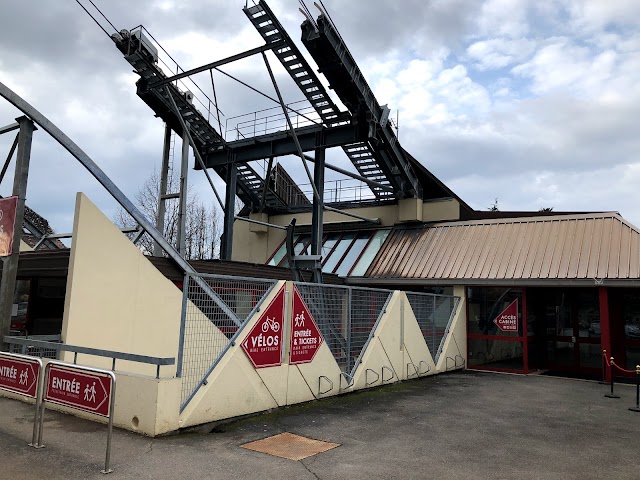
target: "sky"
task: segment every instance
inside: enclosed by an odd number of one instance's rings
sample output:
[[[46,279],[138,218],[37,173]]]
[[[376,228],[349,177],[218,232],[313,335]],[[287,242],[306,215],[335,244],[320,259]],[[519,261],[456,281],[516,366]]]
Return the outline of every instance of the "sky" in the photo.
[[[326,7],[381,104],[387,104],[398,123],[400,144],[475,209],[486,210],[497,200],[500,210],[536,210],[551,206],[556,211],[618,211],[634,225],[640,225],[640,133],[640,3],[636,0],[476,0],[323,0]],[[74,0],[34,0],[27,2],[2,2],[0,9],[0,81],[16,91],[74,140],[131,199],[161,162],[164,125],[134,93],[137,76],[109,38]],[[118,30],[143,25],[185,70],[258,46],[264,42],[241,10],[245,0],[93,0]],[[118,205],[72,157],[41,130],[34,134],[27,204],[47,218],[56,232],[71,232],[76,191],[84,192],[110,217],[114,217]],[[216,73],[214,77],[222,127],[235,124],[233,117],[264,109],[277,114],[277,104]],[[273,97],[274,91],[261,58],[255,57],[229,65],[225,70]],[[299,24],[304,20],[297,0],[269,0],[268,4],[304,53]],[[273,57],[271,63],[287,104],[305,98]],[[216,202],[202,172],[191,170],[189,181],[203,202]],[[21,113],[0,99],[0,126],[12,123]],[[280,160],[299,183],[307,183],[297,158]],[[328,152],[328,160],[346,168],[351,165],[339,148]],[[207,96],[214,97],[208,72],[194,78]],[[5,160],[14,135],[0,135],[0,162]],[[10,195],[12,168],[0,186],[0,195]],[[225,184],[213,173],[216,186],[223,193]],[[310,1],[306,2],[315,17],[319,13]],[[331,182],[339,178],[332,173],[326,176]],[[96,15],[88,0],[81,1]]]

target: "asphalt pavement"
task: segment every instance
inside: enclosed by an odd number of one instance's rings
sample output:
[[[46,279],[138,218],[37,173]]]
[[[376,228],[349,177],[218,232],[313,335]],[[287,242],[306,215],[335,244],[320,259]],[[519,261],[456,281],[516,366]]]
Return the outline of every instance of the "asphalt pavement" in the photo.
[[[43,439],[46,447],[38,450],[29,447],[34,406],[0,397],[0,479],[192,479],[437,479],[640,479],[640,414],[628,410],[635,402],[635,385],[615,386],[622,399],[605,399],[606,387],[595,382],[540,376],[520,376],[466,371],[440,375],[281,409],[224,424],[152,439],[115,428],[111,461],[114,472],[105,477],[99,473],[104,463],[107,426],[51,411],[46,413]],[[240,448],[241,444],[285,432],[341,444],[336,448],[299,462]]]

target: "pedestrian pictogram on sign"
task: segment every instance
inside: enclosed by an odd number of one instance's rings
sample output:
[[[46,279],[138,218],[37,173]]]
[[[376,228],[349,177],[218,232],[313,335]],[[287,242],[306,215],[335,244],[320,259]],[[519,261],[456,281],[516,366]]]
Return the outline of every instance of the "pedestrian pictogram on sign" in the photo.
[[[76,370],[70,367],[54,365],[49,368],[45,388],[45,401],[56,403],[103,416],[109,416],[111,388],[111,379],[109,375],[83,370]]]
[[[290,357],[290,364],[299,364],[311,362],[323,342],[323,338],[309,310],[296,287],[294,285],[293,300],[293,316]]]
[[[269,305],[263,312],[258,321],[245,338],[241,345],[254,367],[259,368],[281,365],[282,344],[282,334],[284,327],[285,297],[285,290],[283,286]]]
[[[493,321],[498,327],[501,331],[508,332],[518,332],[518,300],[516,299],[497,316]]]
[[[37,395],[37,382],[40,369],[40,363],[36,360],[30,360],[26,358],[17,358],[7,355],[0,354],[0,389],[6,390],[33,398]]]

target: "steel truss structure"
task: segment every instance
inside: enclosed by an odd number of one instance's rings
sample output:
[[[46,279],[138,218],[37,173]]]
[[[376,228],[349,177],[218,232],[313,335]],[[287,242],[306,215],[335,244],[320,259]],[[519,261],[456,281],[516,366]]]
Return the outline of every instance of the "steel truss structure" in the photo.
[[[223,202],[208,179],[225,213],[224,230],[221,245],[221,259],[231,259],[233,238],[234,200],[237,195],[245,205],[243,219],[251,213],[283,214],[312,211],[312,256],[320,258],[322,238],[323,211],[329,210],[353,217],[344,207],[350,206],[347,201],[332,205],[324,200],[324,170],[328,168],[365,183],[372,195],[356,204],[376,205],[394,203],[403,198],[422,198],[429,182],[415,172],[422,167],[402,149],[389,117],[389,108],[379,104],[357,64],[327,12],[319,6],[320,14],[315,21],[302,1],[305,19],[301,26],[303,44],[334,91],[347,109],[343,111],[336,105],[312,67],[264,0],[244,7],[245,15],[264,40],[264,44],[238,54],[186,71],[178,67],[174,75],[168,75],[158,62],[158,47],[147,30],[141,26],[110,35],[115,44],[140,77],[137,83],[137,94],[170,129],[193,149],[196,159],[195,169],[213,169],[227,184]],[[279,104],[286,124],[276,131],[268,131],[265,119],[264,131],[242,131],[236,126],[237,138],[229,140],[223,132],[217,102],[209,99],[208,112],[203,113],[195,106],[192,93],[179,88],[179,81],[209,70],[215,99],[214,70],[240,83]],[[262,56],[277,98],[256,89],[219,68],[250,56]],[[305,97],[308,109],[296,109],[284,102],[267,56],[271,50]],[[299,156],[313,191],[311,201],[303,194],[301,189],[274,159],[286,155]],[[342,149],[358,173],[353,173],[325,163],[325,150],[336,147]],[[249,163],[258,161],[269,162],[265,173],[262,177]],[[217,119],[217,126],[211,120],[212,106]],[[357,216],[358,220],[374,223],[369,219]],[[309,170],[308,160],[313,161],[313,172]],[[280,184],[271,181],[276,174]]]

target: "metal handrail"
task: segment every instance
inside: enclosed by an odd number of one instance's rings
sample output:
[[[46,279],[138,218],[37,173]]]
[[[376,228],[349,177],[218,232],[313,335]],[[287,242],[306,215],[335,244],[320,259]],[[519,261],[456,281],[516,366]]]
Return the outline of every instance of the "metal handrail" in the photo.
[[[113,360],[112,365],[112,370],[115,370],[115,360],[122,360],[155,365],[157,368],[156,378],[159,378],[159,374],[160,366],[166,366],[175,365],[175,357],[157,357],[113,351],[72,345],[61,343],[16,336],[4,336],[3,341],[8,344],[14,344],[49,349],[58,351],[65,351],[74,353],[74,362],[76,364],[77,354],[86,354],[90,355],[110,358]]]

